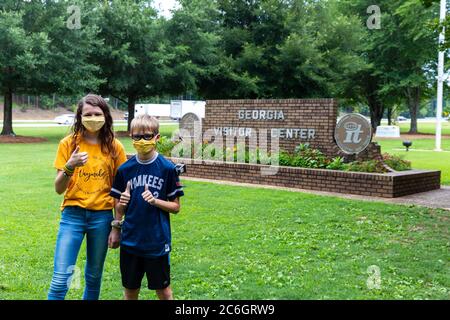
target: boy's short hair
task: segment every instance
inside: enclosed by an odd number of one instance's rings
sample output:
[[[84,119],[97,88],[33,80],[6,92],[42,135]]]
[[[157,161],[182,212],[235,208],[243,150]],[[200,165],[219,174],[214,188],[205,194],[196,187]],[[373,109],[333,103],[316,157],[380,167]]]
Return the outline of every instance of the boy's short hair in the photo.
[[[158,120],[154,117],[147,114],[141,114],[134,118],[131,123],[130,128],[130,133],[134,132],[134,130],[149,130],[155,134],[159,134],[159,124]]]

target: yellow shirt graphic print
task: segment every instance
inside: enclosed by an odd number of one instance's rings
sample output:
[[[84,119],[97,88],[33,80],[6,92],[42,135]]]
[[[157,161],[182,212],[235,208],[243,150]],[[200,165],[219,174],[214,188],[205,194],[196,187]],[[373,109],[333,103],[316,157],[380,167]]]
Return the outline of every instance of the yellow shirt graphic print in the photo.
[[[61,209],[67,206],[78,206],[92,210],[109,210],[113,208],[114,201],[109,194],[112,185],[113,179],[120,165],[126,161],[126,155],[122,144],[116,139],[114,140],[117,155],[114,159],[113,156],[102,153],[100,144],[89,144],[83,141],[78,144],[80,148],[79,152],[88,152],[88,160],[85,166],[76,168],[73,176],[70,181],[64,197]],[[72,152],[72,137],[70,136],[61,140],[55,161],[55,168],[61,170],[70,158]]]

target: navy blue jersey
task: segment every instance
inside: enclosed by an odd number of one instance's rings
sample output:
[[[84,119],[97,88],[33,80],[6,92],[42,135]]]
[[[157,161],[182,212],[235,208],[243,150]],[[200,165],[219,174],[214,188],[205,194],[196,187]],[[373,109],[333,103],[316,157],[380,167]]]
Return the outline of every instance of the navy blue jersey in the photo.
[[[141,162],[136,155],[120,166],[114,180],[110,195],[116,199],[120,199],[121,193],[125,191],[128,182],[131,182],[131,198],[125,212],[125,219],[122,228],[121,244],[122,248],[134,254],[145,257],[155,257],[167,254],[171,251],[171,233],[169,213],[162,210],[148,203],[143,199],[142,194],[145,189],[145,183],[154,197],[161,200],[170,201],[184,195],[174,164],[163,157],[162,155],[156,154],[154,158],[147,162]]]

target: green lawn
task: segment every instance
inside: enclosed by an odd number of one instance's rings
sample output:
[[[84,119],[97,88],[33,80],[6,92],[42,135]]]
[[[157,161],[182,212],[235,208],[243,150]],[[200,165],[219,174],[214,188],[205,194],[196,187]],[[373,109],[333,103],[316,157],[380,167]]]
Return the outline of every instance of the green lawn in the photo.
[[[428,169],[441,170],[441,183],[445,185],[450,185],[450,139],[445,137],[442,141],[442,149],[448,152],[437,152],[433,151],[435,144],[435,139],[420,139],[412,140],[413,144],[408,153],[402,144],[403,139],[377,139],[377,142],[381,145],[382,151],[392,154],[396,154],[402,156],[403,158],[412,162],[412,167],[416,169]]]
[[[339,199],[285,191],[237,187],[188,181],[184,181],[186,195],[182,201],[182,212],[172,218],[174,250],[171,256],[172,268],[172,284],[176,299],[379,299],[448,299],[450,285],[449,260],[450,238],[448,233],[449,215],[447,211]],[[0,216],[0,299],[45,299],[51,278],[54,248],[58,228],[61,197],[54,192],[53,179],[55,173],[52,167],[58,141],[65,133],[63,128],[39,129],[19,128],[16,134],[48,137],[51,141],[40,144],[12,145],[0,144]],[[120,299],[122,292],[118,262],[118,251],[110,250],[106,262],[101,299]],[[381,289],[369,290],[366,284],[369,277],[368,268],[374,264],[381,269]],[[67,298],[78,299],[82,296],[82,289],[72,289]],[[143,289],[143,298],[155,299],[154,293]],[[83,249],[77,265],[83,270],[85,254]],[[127,151],[132,151],[129,142],[125,138]]]
[[[436,127],[436,123],[428,123],[418,122],[418,130],[420,133],[435,134]],[[442,134],[450,135],[450,122],[447,121],[442,124]],[[401,133],[406,133],[409,131],[410,127],[410,123],[408,122],[403,122],[399,124],[401,131]]]

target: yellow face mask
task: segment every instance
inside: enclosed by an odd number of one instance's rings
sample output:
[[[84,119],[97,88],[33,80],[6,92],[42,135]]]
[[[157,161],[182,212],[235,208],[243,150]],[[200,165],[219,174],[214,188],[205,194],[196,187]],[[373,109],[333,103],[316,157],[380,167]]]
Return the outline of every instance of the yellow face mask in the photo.
[[[104,116],[91,116],[87,117],[82,117],[82,123],[85,128],[90,132],[97,132],[103,127],[105,123],[105,119]]]
[[[151,152],[156,149],[156,143],[155,139],[150,140],[146,140],[143,139],[136,141],[133,141],[133,146],[139,154],[146,154]]]

